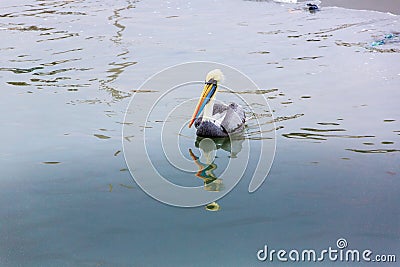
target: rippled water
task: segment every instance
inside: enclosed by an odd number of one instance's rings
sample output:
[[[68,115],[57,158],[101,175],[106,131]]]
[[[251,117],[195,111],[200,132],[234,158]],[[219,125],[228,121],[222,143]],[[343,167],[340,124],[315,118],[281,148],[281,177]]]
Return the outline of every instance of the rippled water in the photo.
[[[304,9],[304,4],[280,4],[269,1],[112,1],[4,1],[0,2],[0,70],[2,130],[0,209],[0,262],[2,266],[205,266],[248,266],[257,264],[256,252],[266,244],[274,248],[324,248],[334,245],[338,237],[345,237],[351,248],[370,249],[378,253],[396,253],[399,249],[399,154],[400,44],[396,41],[376,46],[370,45],[390,33],[399,34],[398,16],[371,11],[360,11],[322,6],[321,11],[312,14]],[[250,178],[245,176],[233,191],[218,202],[221,210],[212,213],[203,207],[188,209],[170,207],[153,200],[140,190],[127,170],[122,151],[121,133],[124,115],[130,97],[148,77],[166,67],[188,61],[198,60],[220,62],[241,70],[256,82],[261,90],[238,89],[237,94],[262,94],[268,99],[273,113],[248,114],[263,118],[268,123],[275,122],[277,133],[277,151],[271,171],[265,183],[253,194],[246,193]],[[182,141],[196,153],[194,132],[187,131],[189,141]],[[222,149],[217,151],[222,159],[231,155]],[[229,92],[220,92],[221,99],[230,99]],[[192,183],[204,183],[197,177],[193,177]],[[150,96],[151,90],[138,92]]]

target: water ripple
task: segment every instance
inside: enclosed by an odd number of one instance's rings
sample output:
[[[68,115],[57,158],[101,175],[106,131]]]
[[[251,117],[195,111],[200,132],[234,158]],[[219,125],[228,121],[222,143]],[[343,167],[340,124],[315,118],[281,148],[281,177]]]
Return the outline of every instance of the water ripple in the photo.
[[[358,153],[368,154],[372,154],[389,153],[400,152],[400,150],[396,149],[372,149],[368,150],[356,149],[346,149],[346,150]]]
[[[329,138],[349,138],[353,139],[368,138],[373,138],[376,136],[372,135],[346,135],[326,134],[321,134],[309,133],[295,132],[291,132],[293,133],[288,133],[282,134],[283,137],[295,139],[301,139],[320,140],[326,140]]]

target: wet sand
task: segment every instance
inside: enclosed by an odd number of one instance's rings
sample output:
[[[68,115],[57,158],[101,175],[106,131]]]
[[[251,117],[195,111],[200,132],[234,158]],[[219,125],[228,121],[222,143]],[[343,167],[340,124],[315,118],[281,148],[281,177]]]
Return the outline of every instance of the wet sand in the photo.
[[[350,0],[352,1],[344,0],[322,0],[323,7],[324,6],[333,6],[349,8],[353,9],[368,10],[374,10],[384,12],[389,12],[395,14],[400,14],[400,1],[396,0],[383,0],[379,1],[373,0]]]

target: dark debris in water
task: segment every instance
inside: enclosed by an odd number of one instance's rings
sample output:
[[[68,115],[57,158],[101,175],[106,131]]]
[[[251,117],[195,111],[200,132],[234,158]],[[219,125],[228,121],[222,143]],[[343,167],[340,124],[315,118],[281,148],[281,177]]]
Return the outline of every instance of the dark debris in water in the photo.
[[[299,132],[293,132],[295,133],[290,133],[282,134],[283,137],[294,139],[301,139],[320,140],[326,140],[329,138],[349,138],[353,139],[366,138],[372,138],[376,136],[370,135],[346,135],[326,134],[307,133]]]
[[[268,54],[271,52],[267,51],[252,51],[254,52],[249,52],[249,54]]]
[[[302,128],[300,129],[305,131],[320,132],[326,132],[341,131],[347,131],[344,129],[323,129],[307,128]]]
[[[382,141],[381,144],[388,145],[394,144],[394,142],[390,141]]]
[[[133,89],[135,90],[131,90],[130,92],[137,93],[151,93],[158,92],[157,90],[143,89]]]
[[[370,153],[374,154],[379,153],[387,153],[400,152],[400,150],[396,149],[373,149],[369,150],[355,149],[346,149],[346,150],[358,153],[366,153],[366,154]]]
[[[313,60],[324,57],[322,56],[306,56],[302,57],[292,58],[295,60]]]
[[[27,83],[22,81],[17,81],[19,82],[15,81],[10,81],[6,83],[8,83],[8,84],[16,86],[28,86],[31,85]]]
[[[74,105],[79,104],[96,104],[107,103],[107,101],[106,100],[94,99],[89,99],[85,100],[75,100],[77,101],[71,100],[72,101],[65,103],[68,104]]]
[[[105,135],[99,134],[94,134],[94,136],[100,139],[108,139],[112,137],[110,137]]]
[[[284,116],[276,117],[274,120],[274,122],[278,122],[287,120],[294,119],[305,115],[303,114],[294,114],[296,115],[288,116]]]
[[[371,146],[369,145],[374,145],[374,143],[370,142],[365,142],[362,144],[366,145]]]
[[[288,133],[286,134],[282,134],[283,137],[294,139],[304,139],[321,140],[327,140],[327,139],[323,137],[323,135],[308,133]]]
[[[273,31],[270,31],[266,32],[262,31],[257,32],[258,34],[269,35],[273,35],[281,33],[283,33],[283,31],[281,30],[277,30]]]
[[[43,69],[43,67],[33,67],[31,68],[0,68],[0,71],[8,71],[12,72],[16,74],[23,74],[32,72],[38,69]]]
[[[375,48],[371,47],[373,48],[369,48],[369,50],[373,52],[386,53],[400,53],[400,49],[394,48],[387,49]]]
[[[348,28],[359,25],[364,24],[360,22],[358,23],[347,23],[331,28],[323,29],[320,31],[314,33],[316,34],[324,34],[332,32],[337,31]]]
[[[132,138],[135,136],[133,135],[129,136],[126,136],[123,138],[129,142],[131,142],[131,138]]]
[[[349,47],[362,47],[366,44],[362,43],[358,42],[359,43],[353,43],[341,41],[337,41],[334,43],[338,46]]]
[[[400,49],[396,48],[385,48],[374,46],[369,46],[368,43],[356,42],[349,42],[341,41],[337,41],[334,43],[338,46],[349,47],[357,47],[367,49],[365,50],[370,52],[385,53],[400,53]]]
[[[323,125],[331,125],[336,126],[341,125],[339,123],[329,122],[319,122],[316,124]]]
[[[8,30],[12,30],[25,31],[48,31],[53,29],[55,28],[50,28],[40,27],[32,25],[33,26],[19,27],[14,27],[8,28]]]

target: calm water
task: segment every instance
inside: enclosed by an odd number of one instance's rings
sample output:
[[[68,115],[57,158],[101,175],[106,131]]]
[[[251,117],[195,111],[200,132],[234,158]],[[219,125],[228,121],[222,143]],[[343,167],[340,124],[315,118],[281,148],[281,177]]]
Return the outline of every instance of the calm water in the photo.
[[[370,44],[400,30],[398,16],[376,12],[324,7],[314,15],[303,9],[303,4],[281,4],[265,1],[170,1],[5,1],[0,3],[0,50],[1,120],[0,259],[0,266],[205,266],[259,266],[271,264],[257,261],[256,252],[266,244],[275,249],[323,249],[335,245],[337,238],[345,237],[352,249],[371,249],[377,254],[396,254],[400,247],[400,173],[400,110],[397,103],[400,98],[400,44],[396,38],[376,47]],[[207,211],[204,207],[186,209],[167,206],[150,198],[135,184],[124,160],[121,137],[124,114],[131,96],[147,78],[166,67],[188,61],[197,60],[220,62],[237,68],[252,78],[262,90],[257,92],[238,87],[238,95],[261,93],[268,98],[274,117],[267,112],[258,114],[277,129],[276,154],[269,176],[259,190],[252,194],[247,193],[250,178],[245,176],[234,190],[218,202],[221,208],[218,212]],[[186,130],[182,145],[190,160],[189,147],[199,157],[193,131]],[[231,154],[222,148],[217,151],[217,176]],[[176,181],[186,185],[196,185],[204,183],[195,176],[189,181],[177,176]],[[229,93],[222,93],[218,97],[229,100]]]

